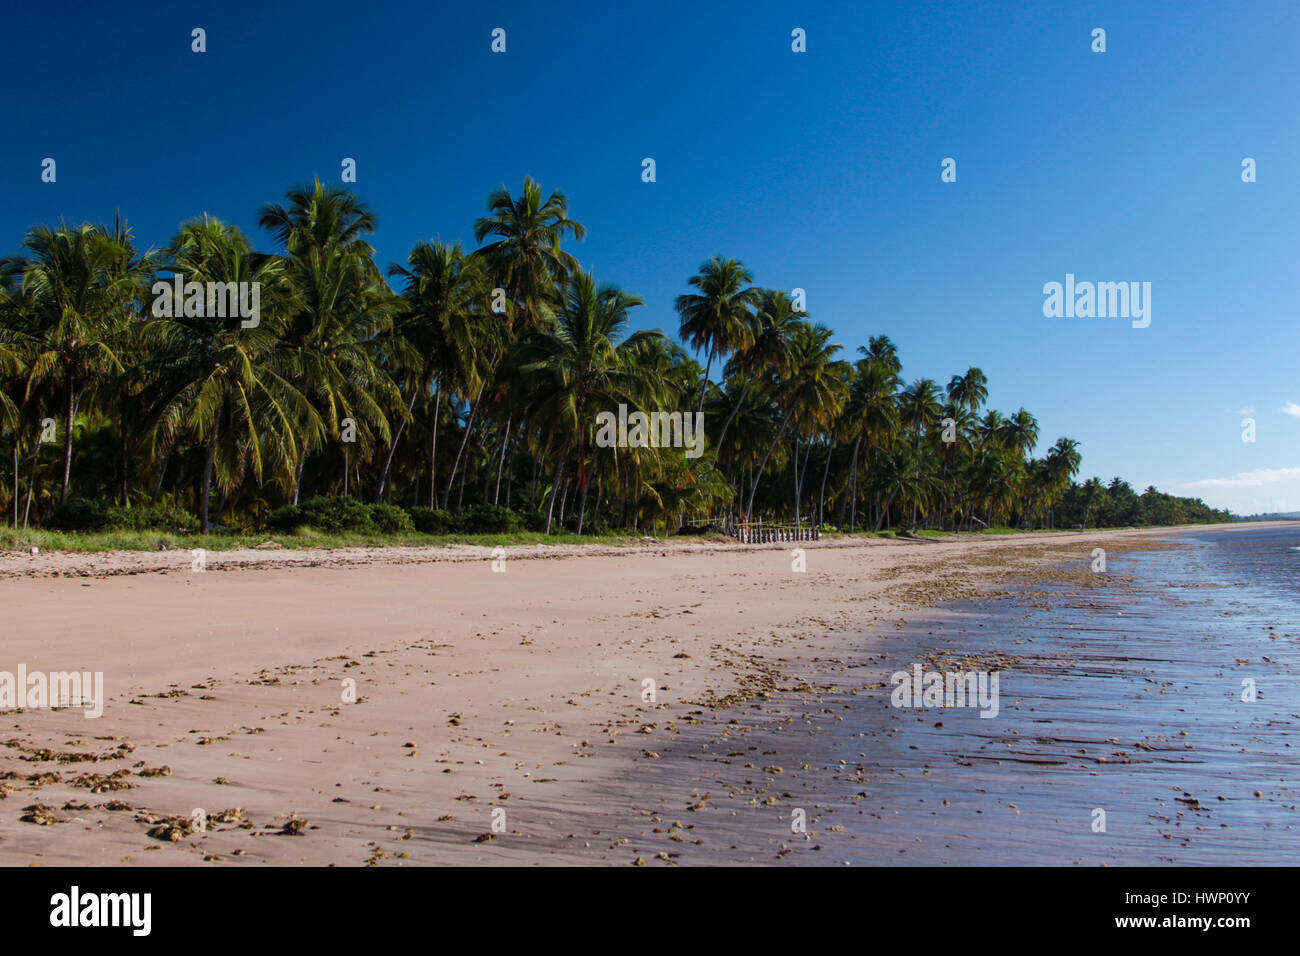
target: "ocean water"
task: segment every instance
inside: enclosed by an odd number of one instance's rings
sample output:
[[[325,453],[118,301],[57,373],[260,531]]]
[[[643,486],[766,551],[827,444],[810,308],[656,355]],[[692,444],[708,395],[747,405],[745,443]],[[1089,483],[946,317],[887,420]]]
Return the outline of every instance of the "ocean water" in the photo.
[[[1109,555],[1105,579],[1035,586],[992,599],[954,603],[905,628],[863,633],[861,656],[827,667],[827,682],[816,696],[785,692],[736,713],[721,736],[682,740],[637,786],[644,792],[711,792],[710,809],[690,819],[704,843],[682,861],[891,865],[1116,865],[1300,865],[1300,525],[1184,533],[1171,538],[1172,548]],[[987,719],[975,708],[893,707],[889,677],[919,661],[937,669],[997,669],[1000,712]],[[779,764],[782,772],[764,775],[763,764]]]
[[[884,843],[913,862],[1293,865],[1300,861],[1300,573],[1300,526],[1180,534],[1176,548],[1111,556],[1106,571],[1128,585],[1117,587],[1054,586],[1041,593],[955,606],[941,619],[911,630],[891,649],[890,672],[926,655],[1012,659],[999,669],[1000,713],[983,719],[977,710],[898,709],[867,702],[855,752],[875,785],[856,804],[878,803],[893,833]],[[880,854],[868,849],[861,862],[882,862]]]

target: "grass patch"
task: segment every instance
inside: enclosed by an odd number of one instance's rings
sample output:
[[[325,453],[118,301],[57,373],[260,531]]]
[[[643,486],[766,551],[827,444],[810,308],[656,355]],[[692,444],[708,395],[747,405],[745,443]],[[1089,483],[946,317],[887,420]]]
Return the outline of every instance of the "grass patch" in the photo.
[[[326,533],[303,527],[290,533],[271,533],[255,536],[211,532],[208,536],[132,531],[65,532],[30,528],[23,531],[0,527],[0,551],[26,551],[35,546],[44,551],[86,552],[188,550],[199,548],[215,552],[255,547],[271,540],[286,550],[355,548],[422,547],[457,545],[499,546],[550,545],[583,545],[626,546],[640,542],[642,536],[629,531],[599,535],[563,533],[548,535],[538,532],[514,532],[491,534],[444,534],[352,532]],[[696,536],[681,535],[655,540],[704,540]]]

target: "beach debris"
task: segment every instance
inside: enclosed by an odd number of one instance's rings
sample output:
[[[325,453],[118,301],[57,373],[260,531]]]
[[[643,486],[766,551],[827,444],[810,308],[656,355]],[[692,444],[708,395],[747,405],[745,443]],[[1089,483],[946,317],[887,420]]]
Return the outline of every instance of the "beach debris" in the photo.
[[[37,803],[23,808],[24,812],[20,817],[21,821],[43,826],[64,822],[62,818],[56,815],[53,808],[43,804]]]
[[[128,789],[132,789],[135,785],[123,779],[131,772],[127,769],[123,768],[106,775],[89,773],[80,775],[71,781],[71,786],[89,789],[93,793],[101,793]]]

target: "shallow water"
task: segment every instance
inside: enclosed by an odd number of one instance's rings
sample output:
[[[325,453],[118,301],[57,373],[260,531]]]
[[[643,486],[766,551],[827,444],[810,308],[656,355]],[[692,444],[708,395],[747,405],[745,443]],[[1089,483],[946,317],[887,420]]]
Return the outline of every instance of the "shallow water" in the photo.
[[[891,864],[1300,864],[1300,527],[1180,534],[1177,548],[1111,556],[1103,586],[1058,585],[993,600],[953,604],[925,622],[863,639],[874,653],[836,666],[821,695],[783,693],[738,712],[723,738],[683,740],[639,784],[714,793],[710,806],[689,818],[717,855],[756,862]],[[1000,713],[989,720],[971,708],[894,708],[888,676],[936,653],[939,669],[997,667],[1000,680]],[[796,809],[807,815],[806,833],[791,831]],[[1243,701],[1246,679],[1254,680],[1255,701]]]

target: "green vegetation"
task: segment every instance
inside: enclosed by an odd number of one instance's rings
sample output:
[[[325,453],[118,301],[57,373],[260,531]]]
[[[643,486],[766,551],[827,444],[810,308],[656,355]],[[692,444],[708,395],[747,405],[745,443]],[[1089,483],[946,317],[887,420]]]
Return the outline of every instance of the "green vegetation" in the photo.
[[[829,326],[813,322],[786,293],[758,287],[740,261],[716,257],[704,263],[677,301],[680,338],[705,364],[658,331],[628,332],[639,298],[595,280],[563,246],[585,235],[559,191],[547,195],[530,178],[517,196],[500,187],[473,228],[479,249],[421,240],[401,265],[380,269],[368,240],[377,221],[361,199],[335,186],[298,187],[259,214],[277,249],[259,253],[238,230],[206,216],[184,224],[165,251],[139,252],[125,224],[37,226],[0,266],[0,499],[8,524],[5,545],[157,547],[205,534],[213,548],[257,543],[272,533],[282,544],[427,543],[479,535],[493,543],[666,532],[720,513],[873,533],[1180,523],[1229,519],[1200,502],[1093,480],[1078,485],[1079,445],[1062,437],[1037,459],[1039,423],[1023,408],[1008,416],[985,408],[988,382],[977,367],[952,377],[945,388],[926,377],[904,384],[897,350],[886,335],[874,336],[848,361]],[[707,442],[703,457],[687,458],[677,448],[596,446],[596,415],[624,404],[634,411],[703,412]],[[154,285],[180,276],[201,292],[218,283],[258,283],[261,304],[256,324],[206,308],[155,309]]]

